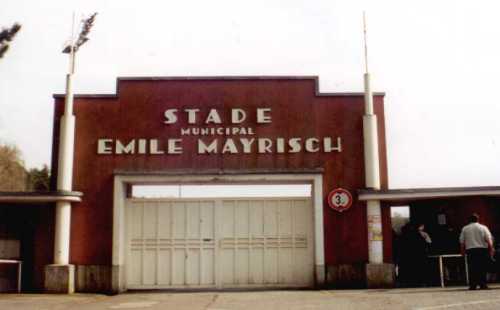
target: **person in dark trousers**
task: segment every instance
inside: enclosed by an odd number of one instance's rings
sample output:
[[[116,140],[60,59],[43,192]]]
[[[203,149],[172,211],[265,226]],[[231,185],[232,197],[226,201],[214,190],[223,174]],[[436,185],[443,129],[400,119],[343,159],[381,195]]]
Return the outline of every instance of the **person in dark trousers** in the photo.
[[[398,278],[401,286],[411,287],[428,285],[428,261],[427,256],[431,240],[430,236],[424,231],[424,224],[407,223],[402,229],[399,245]]]
[[[417,227],[417,233],[415,245],[416,249],[415,257],[416,255],[415,264],[415,276],[416,286],[425,286],[429,285],[429,262],[428,257],[430,250],[432,242],[431,238],[427,232],[425,231],[425,227],[423,223],[419,223],[416,227]]]
[[[494,255],[494,250],[492,236],[489,230],[486,226],[479,223],[479,216],[476,214],[472,214],[469,219],[469,224],[463,227],[460,236],[461,251],[463,255],[467,254],[467,258],[469,269],[469,290],[475,290],[478,285],[480,289],[488,289],[486,277],[487,269]]]

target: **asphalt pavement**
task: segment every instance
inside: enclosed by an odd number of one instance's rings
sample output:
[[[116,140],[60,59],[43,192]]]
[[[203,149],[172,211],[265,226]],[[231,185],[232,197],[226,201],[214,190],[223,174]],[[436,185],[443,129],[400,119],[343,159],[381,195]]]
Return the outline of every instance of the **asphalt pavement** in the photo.
[[[500,309],[500,284],[491,286],[490,290],[467,291],[467,287],[438,288],[397,289],[377,290],[293,290],[239,291],[190,292],[155,291],[151,292],[132,292],[111,296],[92,294],[57,295],[43,294],[0,294],[0,310],[62,310],[66,309],[77,310],[102,309],[142,309],[155,310],[159,309],[188,310],[259,310],[304,309],[375,310],[379,309],[388,310],[396,309],[433,310],[481,309],[486,310]]]

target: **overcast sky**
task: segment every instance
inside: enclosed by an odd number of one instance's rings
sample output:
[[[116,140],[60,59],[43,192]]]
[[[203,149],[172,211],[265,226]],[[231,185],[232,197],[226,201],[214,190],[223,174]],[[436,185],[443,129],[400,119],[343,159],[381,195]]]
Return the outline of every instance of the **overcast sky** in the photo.
[[[322,92],[349,91],[362,91],[363,58],[362,39],[362,11],[367,10],[370,66],[375,91],[386,91],[386,128],[388,147],[390,188],[500,185],[500,105],[497,86],[500,66],[500,22],[498,1],[455,1],[449,0],[391,1],[387,0],[367,1],[298,1],[292,0],[238,1],[154,1],[104,0],[66,1],[2,0],[0,26],[8,26],[17,21],[24,26],[0,64],[0,141],[17,144],[21,148],[26,164],[30,167],[50,163],[53,104],[52,93],[63,93],[68,58],[59,52],[70,35],[72,12],[79,14],[99,12],[90,40],[78,53],[75,89],[76,93],[115,93],[116,76],[310,75],[319,75]]]

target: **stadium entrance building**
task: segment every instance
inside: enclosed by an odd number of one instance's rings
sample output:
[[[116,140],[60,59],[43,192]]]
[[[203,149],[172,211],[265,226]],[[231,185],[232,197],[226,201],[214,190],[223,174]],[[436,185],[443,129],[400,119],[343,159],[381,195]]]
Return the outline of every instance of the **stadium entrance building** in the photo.
[[[363,94],[322,94],[318,92],[318,79],[306,77],[265,78],[123,78],[118,80],[116,96],[85,95],[75,97],[74,112],[76,118],[73,189],[83,193],[82,201],[72,207],[70,263],[76,266],[76,283],[83,282],[78,276],[108,278],[110,289],[116,291],[132,288],[167,288],[300,287],[323,286],[326,278],[326,265],[348,264],[368,260],[366,212],[365,202],[354,201],[350,209],[341,213],[331,209],[326,200],[331,189],[342,188],[354,193],[364,185],[363,160]],[[311,195],[303,199],[288,198],[227,200],[214,198],[193,200],[173,199],[151,201],[130,197],[130,187],[139,184],[311,184]],[[64,97],[56,96],[54,137],[59,137],[59,121],[64,109]],[[379,130],[381,139],[380,148],[384,185],[386,181],[384,132],[382,120]],[[376,111],[383,120],[383,97],[380,93],[375,99]],[[53,167],[57,169],[58,140],[54,138]]]
[[[52,291],[117,292],[133,289],[308,287],[377,287],[394,285],[390,205],[395,193],[388,191],[383,94],[374,95],[374,114],[378,116],[378,147],[375,151],[379,158],[380,190],[365,190],[365,171],[363,121],[364,109],[364,93],[319,93],[316,77],[233,77],[229,78],[118,78],[116,95],[75,95],[74,114],[76,118],[72,187],[76,192],[56,192],[26,196],[0,194],[2,221],[19,221],[26,216],[33,216],[28,228],[11,228],[10,236],[18,241],[11,252],[25,263],[23,280],[26,288],[39,289],[46,287]],[[220,197],[201,194],[199,198],[142,198],[132,195],[134,185],[199,185],[288,185],[301,184],[309,186],[310,194],[305,197]],[[55,218],[54,203],[63,200],[72,203],[69,230],[64,232],[69,240],[69,264],[54,264],[53,250],[60,241],[54,227],[60,225]],[[61,118],[64,108],[65,96],[55,95],[53,159],[53,184],[56,189]],[[374,200],[383,201],[380,214],[367,212],[367,204]],[[396,198],[406,202],[415,200],[407,192]],[[19,203],[34,204],[21,213]],[[369,259],[379,244],[375,262]]]
[[[363,94],[320,94],[317,78],[132,78],[118,79],[117,96],[76,96],[74,104],[76,123],[73,188],[83,193],[82,202],[72,208],[70,260],[80,274],[96,273],[96,278],[109,273],[111,289],[211,287],[216,288],[249,287],[312,287],[325,284],[325,266],[367,260],[366,210],[363,202],[356,201],[348,211],[340,213],[328,207],[327,196],[332,189],[340,187],[352,192],[364,186],[362,118],[364,103]],[[191,200],[176,199],[151,201],[130,198],[130,187],[136,184],[311,184],[311,196],[303,199],[286,198],[250,200],[205,199]],[[58,121],[63,110],[64,98],[56,95],[55,130],[54,137],[58,137]],[[382,94],[376,97],[377,112],[383,116]],[[381,143],[382,170],[385,178],[385,149]],[[53,154],[57,154],[58,143],[55,139]],[[384,138],[382,122],[379,135]],[[52,167],[58,166],[55,155]]]

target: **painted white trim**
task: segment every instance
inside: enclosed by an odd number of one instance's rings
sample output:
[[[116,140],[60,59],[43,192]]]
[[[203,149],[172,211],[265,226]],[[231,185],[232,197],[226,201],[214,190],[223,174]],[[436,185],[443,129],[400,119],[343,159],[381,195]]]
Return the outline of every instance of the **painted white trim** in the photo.
[[[314,208],[314,227],[315,249],[315,280],[317,286],[322,286],[325,282],[325,270],[324,247],[325,247],[324,240],[324,228],[323,205],[323,180],[322,175],[315,175],[314,177],[312,189],[312,196]]]
[[[80,196],[16,196],[0,196],[0,203],[42,203],[59,202],[63,201],[72,202],[81,202]]]
[[[476,196],[500,196],[500,190],[496,190],[476,191],[475,190],[469,191],[466,190],[462,191],[454,191],[432,192],[406,193],[364,193],[359,195],[358,199],[362,201],[375,200],[388,201],[393,200],[416,199],[427,199],[438,198],[453,197]]]
[[[112,265],[124,270],[125,258],[125,213],[127,185],[132,184],[156,184],[173,183],[190,184],[194,183],[227,184],[235,183],[244,184],[270,184],[278,182],[285,183],[300,183],[300,182],[312,184],[312,191],[314,227],[314,257],[316,285],[321,286],[325,281],[324,239],[323,198],[323,183],[321,174],[251,174],[229,175],[156,175],[141,174],[139,175],[115,175],[114,182],[113,225]],[[120,272],[117,279],[120,290],[125,288],[126,282],[122,272]]]
[[[126,282],[124,269],[125,257],[125,223],[126,183],[122,182],[120,179],[115,177],[114,180],[113,203],[113,231],[112,254],[112,268],[113,272],[112,279],[112,290],[118,293],[126,290],[125,286]]]
[[[124,250],[125,238],[125,222],[126,184],[116,176],[114,180],[113,215],[113,230],[112,263],[113,265],[117,265],[119,266],[124,264],[125,248]]]
[[[143,201],[152,202],[189,202],[191,201],[196,202],[202,200],[213,200],[236,201],[246,201],[250,200],[255,201],[290,201],[304,199],[308,199],[313,196],[291,196],[271,197],[267,197],[263,196],[255,197],[250,196],[248,197],[197,197],[179,198],[175,197],[161,198],[128,198],[127,200],[131,202],[145,202]]]

